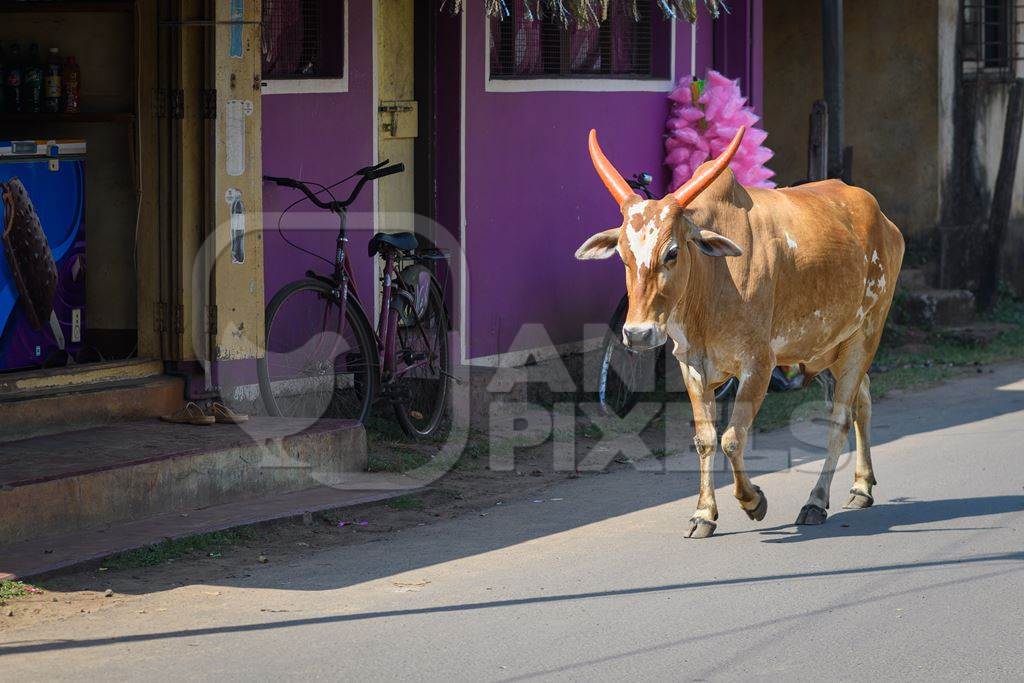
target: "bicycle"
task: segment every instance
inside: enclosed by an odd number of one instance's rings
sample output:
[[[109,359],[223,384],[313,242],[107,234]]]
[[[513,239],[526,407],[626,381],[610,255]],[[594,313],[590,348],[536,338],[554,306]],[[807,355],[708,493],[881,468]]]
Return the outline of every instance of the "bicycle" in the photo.
[[[448,320],[442,290],[427,263],[446,259],[439,251],[421,251],[415,233],[377,233],[369,240],[368,257],[382,259],[380,308],[375,331],[357,292],[347,245],[347,211],[367,182],[404,171],[404,164],[390,165],[386,161],[361,169],[330,187],[284,177],[264,176],[265,181],[301,191],[311,203],[338,216],[340,224],[331,273],[326,275],[307,270],[305,277],[283,286],[266,306],[265,354],[258,362],[259,385],[266,411],[272,416],[344,418],[360,424],[365,422],[376,399],[382,397],[392,403],[400,427],[411,437],[428,437],[436,432],[445,418],[451,374],[448,347]],[[345,201],[336,200],[329,190],[356,176],[361,177]],[[290,242],[281,232],[284,240],[296,248],[331,262]],[[318,195],[328,193],[330,201],[323,201]],[[315,193],[309,184],[322,188]]]

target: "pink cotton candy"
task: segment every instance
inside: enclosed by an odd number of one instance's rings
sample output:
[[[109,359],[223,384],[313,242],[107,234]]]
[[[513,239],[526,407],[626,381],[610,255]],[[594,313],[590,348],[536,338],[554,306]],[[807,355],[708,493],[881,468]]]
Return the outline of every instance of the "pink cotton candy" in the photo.
[[[747,186],[769,188],[776,187],[770,179],[775,173],[763,165],[773,156],[773,152],[763,145],[768,135],[763,129],[755,127],[760,119],[747,104],[740,90],[738,80],[732,80],[713,70],[708,70],[704,91],[694,104],[692,94],[692,77],[684,77],[669,96],[671,111],[667,124],[665,165],[672,171],[673,190],[689,179],[700,164],[725,150],[740,126],[746,126],[748,130],[730,166],[740,183]]]

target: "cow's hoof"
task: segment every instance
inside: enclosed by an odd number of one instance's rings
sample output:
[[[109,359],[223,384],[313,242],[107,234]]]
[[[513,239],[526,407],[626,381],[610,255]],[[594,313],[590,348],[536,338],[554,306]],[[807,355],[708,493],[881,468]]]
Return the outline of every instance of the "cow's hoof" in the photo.
[[[872,496],[859,491],[855,489],[850,489],[850,497],[843,507],[845,509],[864,509],[872,506],[874,501]]]
[[[760,500],[757,506],[751,510],[745,510],[746,514],[751,520],[758,521],[762,521],[766,515],[768,506],[766,496],[760,488],[756,486],[754,487],[760,497]]]
[[[800,512],[796,521],[796,525],[821,525],[826,519],[828,514],[826,510],[816,505],[807,504],[803,507]]]
[[[716,523],[700,518],[695,517],[690,520],[690,528],[686,538],[693,538],[698,539],[710,537],[714,532],[717,526]]]

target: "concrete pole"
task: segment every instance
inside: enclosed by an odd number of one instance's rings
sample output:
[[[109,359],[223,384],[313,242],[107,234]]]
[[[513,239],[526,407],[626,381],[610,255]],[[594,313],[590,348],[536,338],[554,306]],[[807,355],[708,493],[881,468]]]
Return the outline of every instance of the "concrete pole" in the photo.
[[[843,127],[844,53],[843,0],[821,0],[822,16],[822,43],[824,98],[828,106],[828,178],[839,178],[844,176],[843,159],[844,140]]]

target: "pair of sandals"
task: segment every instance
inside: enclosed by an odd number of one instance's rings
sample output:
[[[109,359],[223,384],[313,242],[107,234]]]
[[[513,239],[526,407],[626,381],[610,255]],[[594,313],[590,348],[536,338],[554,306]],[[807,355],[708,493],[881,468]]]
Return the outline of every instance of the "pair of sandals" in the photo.
[[[205,412],[200,406],[193,402],[188,402],[183,408],[173,414],[161,416],[161,420],[175,424],[212,425],[216,423],[229,424],[239,424],[245,422],[249,419],[247,415],[236,413],[222,403],[216,402],[211,404],[209,412]]]

